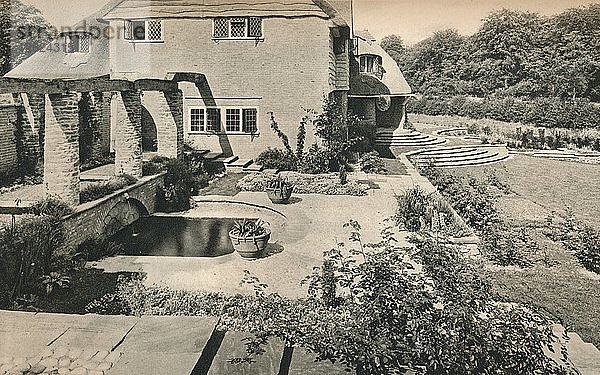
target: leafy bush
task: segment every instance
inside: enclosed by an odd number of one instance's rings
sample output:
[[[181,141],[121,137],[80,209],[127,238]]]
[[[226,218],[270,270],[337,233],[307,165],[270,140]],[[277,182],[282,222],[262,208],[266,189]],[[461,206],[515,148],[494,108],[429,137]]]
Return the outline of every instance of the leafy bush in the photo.
[[[158,193],[159,209],[166,212],[184,211],[190,209],[190,197],[199,193],[198,181],[195,177],[189,164],[181,160],[175,159],[169,159],[166,164],[166,173],[164,177],[164,185]]]
[[[78,246],[77,252],[76,256],[88,261],[95,261],[122,253],[124,249],[123,245],[119,243],[98,237],[93,237],[86,240]]]
[[[64,241],[64,232],[62,224],[56,217],[46,215],[42,216],[31,216],[23,217],[12,226],[6,226],[0,230],[0,305],[5,307],[22,296],[28,294],[37,294],[42,286],[39,282],[44,275],[49,275],[53,270],[58,255],[63,251]]]
[[[435,194],[427,194],[418,186],[407,190],[404,194],[397,197],[398,203],[398,209],[395,216],[396,224],[411,232],[430,231],[432,232],[443,233],[450,236],[459,237],[465,236],[471,234],[471,230],[468,227],[445,200]]]
[[[478,248],[490,261],[499,266],[515,266],[523,268],[532,267],[531,255],[535,254],[539,249],[537,242],[531,238],[526,228],[514,228],[508,225],[499,223],[491,226],[484,231],[481,235],[481,241]]]
[[[327,151],[315,143],[311,146],[307,152],[303,157],[300,163],[299,170],[301,173],[314,174],[319,174],[326,173],[330,172],[330,164],[331,160],[330,156]]]
[[[448,201],[469,226],[480,232],[485,230],[489,226],[499,222],[500,220],[496,206],[496,197],[490,189],[487,181],[479,180],[473,177],[465,178],[431,166],[424,166],[420,168],[420,173],[429,179],[438,190]]]
[[[386,172],[385,163],[376,151],[374,151],[363,155],[359,160],[360,169],[365,173],[378,174],[385,174]]]
[[[299,168],[297,167],[298,162],[297,158],[294,154],[284,150],[276,148],[269,148],[262,152],[256,159],[256,163],[262,166],[267,169],[273,169],[281,171],[295,171]]]
[[[550,215],[547,220],[547,225],[548,229],[546,234],[554,241],[560,241],[567,250],[576,256],[581,263],[587,270],[600,274],[600,231],[587,224],[582,223],[576,219],[572,210],[568,209],[561,219],[554,214]]]
[[[140,278],[120,282],[117,292],[87,306],[89,312],[106,312],[125,311],[134,315],[187,315],[219,317],[219,329],[249,332],[255,337],[246,340],[248,360],[264,352],[263,346],[270,337],[277,337],[290,346],[305,348],[316,354],[318,359],[338,362],[358,374],[402,374],[410,370],[422,374],[476,374],[480,373],[523,374],[542,373],[552,375],[577,373],[572,368],[558,364],[544,354],[543,347],[559,344],[552,333],[550,320],[546,315],[520,305],[500,303],[494,299],[490,284],[483,278],[480,266],[462,255],[454,248],[427,237],[416,240],[415,247],[397,247],[389,231],[383,231],[381,242],[363,245],[359,223],[350,222],[352,246],[339,246],[324,253],[322,265],[304,280],[308,290],[305,298],[291,300],[274,293],[267,293],[266,286],[246,271],[244,282],[254,288],[254,295],[235,295],[175,290],[159,286],[146,286]],[[417,263],[421,265],[422,271],[415,271]],[[560,351],[566,357],[566,350],[561,346]]]
[[[52,216],[56,218],[61,218],[68,215],[74,213],[73,208],[66,203],[60,200],[60,198],[54,197],[50,197],[43,200],[37,202],[29,208],[29,212],[33,215],[39,216],[44,215]]]
[[[597,127],[600,122],[600,108],[584,99],[573,100],[569,101],[556,98],[542,98],[525,101],[510,97],[506,98],[466,99],[458,101],[453,98],[446,98],[430,96],[423,96],[422,98],[410,101],[406,110],[412,113],[431,115],[437,116],[442,115],[455,115],[469,117],[475,119],[487,118],[500,121],[518,122],[542,127],[553,128],[581,129],[593,127]]]
[[[367,185],[352,181],[342,185],[339,180],[334,174],[320,175],[308,175],[295,172],[290,172],[285,174],[290,184],[294,184],[294,192],[298,194],[309,194],[342,195],[365,196],[370,187]],[[273,179],[273,174],[261,173],[252,174],[245,177],[238,181],[237,186],[241,191],[264,192],[269,181]]]
[[[82,189],[80,193],[80,202],[83,203],[91,202],[109,195],[115,192],[123,189],[136,183],[137,179],[131,175],[121,174],[121,175],[113,177],[107,181],[91,184]]]

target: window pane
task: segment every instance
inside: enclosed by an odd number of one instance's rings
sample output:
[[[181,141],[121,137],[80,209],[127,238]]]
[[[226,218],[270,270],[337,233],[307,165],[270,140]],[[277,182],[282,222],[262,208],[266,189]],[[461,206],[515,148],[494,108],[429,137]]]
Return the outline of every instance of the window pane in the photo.
[[[65,36],[66,50],[66,52],[69,53],[77,52],[78,47],[79,43],[77,35],[71,34],[69,34]]]
[[[127,20],[124,23],[124,37],[126,40],[130,40],[133,39],[133,26],[131,21]]]
[[[162,22],[159,20],[151,20],[147,22],[147,40],[155,41],[159,41],[162,40]]]
[[[262,35],[262,18],[252,17],[248,19],[248,36],[251,37],[261,37]]]
[[[204,126],[205,118],[205,113],[204,109],[191,109],[190,118],[190,131],[193,132],[201,132],[205,130]]]
[[[226,112],[226,131],[229,132],[240,132],[241,130],[241,120],[240,109],[227,109]]]
[[[218,132],[220,132],[221,128],[221,114],[220,109],[216,108],[208,108],[207,111],[207,131]]]
[[[229,36],[228,24],[228,20],[225,18],[218,18],[214,19],[214,35],[212,35],[216,38],[225,38]]]
[[[244,18],[232,18],[230,19],[231,31],[231,37],[237,38],[246,37],[246,19]]]
[[[132,21],[132,30],[133,40],[146,40],[146,28],[145,21]]]
[[[79,37],[79,52],[86,53],[88,53],[90,48],[90,35],[88,34],[81,34]]]
[[[246,133],[257,133],[257,110],[255,109],[244,109],[243,112],[243,127],[242,131]]]

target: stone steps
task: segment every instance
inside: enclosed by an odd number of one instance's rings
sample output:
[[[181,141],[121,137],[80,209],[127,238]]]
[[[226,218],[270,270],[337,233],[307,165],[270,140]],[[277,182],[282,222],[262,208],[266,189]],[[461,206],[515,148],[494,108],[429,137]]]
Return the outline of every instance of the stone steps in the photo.
[[[400,147],[419,147],[440,145],[447,142],[445,139],[414,131],[410,132],[397,132],[397,130],[378,130],[376,134],[375,141],[375,146]]]
[[[503,161],[509,157],[509,153],[504,146],[488,147],[462,147],[441,148],[414,152],[410,155],[417,166],[432,163],[435,167],[442,168],[449,168],[486,165]]]

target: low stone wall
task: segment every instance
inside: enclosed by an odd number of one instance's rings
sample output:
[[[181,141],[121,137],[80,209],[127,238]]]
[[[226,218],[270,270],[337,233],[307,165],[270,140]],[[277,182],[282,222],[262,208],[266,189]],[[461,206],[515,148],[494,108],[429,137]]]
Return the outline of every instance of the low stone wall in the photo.
[[[135,221],[142,216],[155,213],[157,204],[157,191],[164,183],[163,174],[155,176],[144,177],[135,184],[98,200],[78,206],[76,212],[63,218],[63,223],[65,227],[67,245],[74,248],[86,240],[97,236],[107,237]]]

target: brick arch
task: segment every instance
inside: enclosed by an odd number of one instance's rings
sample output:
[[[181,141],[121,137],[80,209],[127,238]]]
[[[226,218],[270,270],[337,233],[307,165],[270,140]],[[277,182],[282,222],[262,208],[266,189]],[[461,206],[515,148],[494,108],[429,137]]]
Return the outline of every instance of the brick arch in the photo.
[[[104,216],[100,226],[99,235],[106,237],[110,237],[142,217],[149,215],[149,210],[143,202],[133,197],[129,197],[118,202],[113,205]]]

